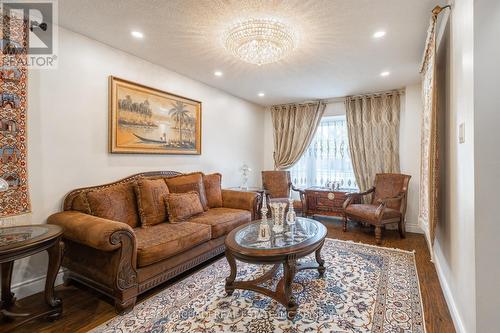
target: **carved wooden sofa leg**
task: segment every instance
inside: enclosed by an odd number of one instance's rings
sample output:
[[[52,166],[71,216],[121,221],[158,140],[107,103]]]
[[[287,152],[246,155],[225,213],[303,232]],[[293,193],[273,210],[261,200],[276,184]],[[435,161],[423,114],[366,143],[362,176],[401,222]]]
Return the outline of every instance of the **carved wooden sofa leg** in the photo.
[[[133,297],[133,298],[126,300],[115,299],[114,304],[116,313],[120,315],[124,315],[128,313],[134,308],[137,298],[138,297]]]

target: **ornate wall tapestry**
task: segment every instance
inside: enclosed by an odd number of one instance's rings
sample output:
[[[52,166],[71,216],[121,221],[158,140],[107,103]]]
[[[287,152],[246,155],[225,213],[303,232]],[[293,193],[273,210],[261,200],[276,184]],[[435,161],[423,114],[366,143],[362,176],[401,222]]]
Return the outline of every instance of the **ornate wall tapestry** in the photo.
[[[439,13],[446,7],[441,7],[437,6],[433,9],[428,31],[423,60],[420,71],[422,75],[423,114],[421,132],[421,157],[420,180],[419,226],[424,230],[426,237],[431,248],[434,242],[436,226],[439,219],[439,159],[438,116],[436,68],[436,25]]]
[[[110,152],[115,153],[145,153],[168,154],[201,154],[201,102],[186,98],[110,76]]]
[[[27,139],[26,134],[27,106],[27,45],[28,36],[27,23],[20,18],[5,16],[0,16],[1,26],[10,28],[1,30],[0,44],[1,50],[0,79],[0,177],[9,182],[9,189],[5,192],[0,192],[0,217],[5,217],[23,214],[31,212],[27,179]]]

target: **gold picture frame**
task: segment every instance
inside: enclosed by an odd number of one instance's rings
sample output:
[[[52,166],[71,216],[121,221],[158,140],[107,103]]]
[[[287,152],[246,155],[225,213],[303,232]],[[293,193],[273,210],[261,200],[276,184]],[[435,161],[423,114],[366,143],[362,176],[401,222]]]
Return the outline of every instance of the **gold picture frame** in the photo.
[[[167,154],[201,155],[201,128],[202,102],[166,92],[112,76],[109,76],[109,152],[114,153]]]

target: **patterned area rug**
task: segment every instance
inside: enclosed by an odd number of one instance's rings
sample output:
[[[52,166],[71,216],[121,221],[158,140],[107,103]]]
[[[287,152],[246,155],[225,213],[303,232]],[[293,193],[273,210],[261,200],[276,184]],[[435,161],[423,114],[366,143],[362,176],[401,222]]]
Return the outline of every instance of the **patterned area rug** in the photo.
[[[324,278],[318,278],[317,270],[298,271],[293,284],[294,294],[299,306],[297,315],[293,321],[288,320],[283,306],[269,298],[254,292],[236,289],[232,296],[226,296],[224,289],[225,278],[229,273],[229,267],[225,258],[221,259],[137,305],[132,312],[124,316],[118,316],[97,328],[93,332],[294,332],[425,332],[420,292],[415,263],[414,253],[410,252],[336,240],[326,239],[322,254],[327,269]],[[268,267],[238,262],[238,273],[237,280],[254,278],[262,274]],[[314,258],[303,258],[310,261]]]

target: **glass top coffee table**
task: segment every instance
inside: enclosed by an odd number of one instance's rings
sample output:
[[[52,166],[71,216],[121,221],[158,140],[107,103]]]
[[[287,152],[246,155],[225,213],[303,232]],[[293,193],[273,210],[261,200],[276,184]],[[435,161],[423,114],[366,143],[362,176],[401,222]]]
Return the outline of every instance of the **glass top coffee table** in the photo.
[[[226,249],[226,256],[231,270],[230,275],[226,279],[225,291],[231,296],[235,289],[244,289],[258,292],[274,299],[286,307],[288,318],[293,319],[296,314],[298,306],[292,295],[292,285],[295,274],[299,271],[306,269],[317,269],[321,278],[325,271],[324,261],[320,254],[327,232],[326,227],[314,220],[305,218],[297,217],[295,224],[291,225],[284,223],[282,232],[273,232],[274,226],[271,220],[267,221],[270,233],[263,232],[262,220],[258,220],[235,229],[228,234],[225,241]],[[274,264],[273,268],[263,275],[251,281],[235,281],[237,273],[236,259],[245,262],[253,264]],[[260,285],[264,282],[272,279],[281,265],[283,265],[283,276],[274,291]],[[298,263],[297,260],[314,252],[316,260],[306,263]]]

